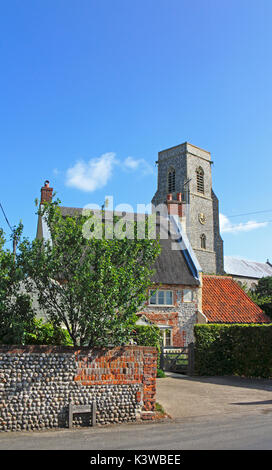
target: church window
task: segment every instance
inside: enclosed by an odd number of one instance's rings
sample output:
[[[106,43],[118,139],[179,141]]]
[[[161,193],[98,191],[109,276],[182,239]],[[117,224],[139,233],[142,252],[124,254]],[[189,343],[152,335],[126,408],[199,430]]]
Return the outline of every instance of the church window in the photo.
[[[173,168],[169,170],[168,175],[168,194],[175,192],[175,171]]]
[[[204,194],[204,172],[202,168],[200,166],[198,169],[197,167],[196,173],[197,191]]]
[[[203,233],[200,237],[201,244],[201,248],[204,249],[206,249],[206,235],[204,234]]]

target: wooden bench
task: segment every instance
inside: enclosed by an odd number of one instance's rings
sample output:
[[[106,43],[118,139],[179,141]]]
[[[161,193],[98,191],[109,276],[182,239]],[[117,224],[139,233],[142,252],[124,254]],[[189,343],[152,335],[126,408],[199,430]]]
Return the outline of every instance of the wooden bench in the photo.
[[[74,414],[85,413],[90,413],[91,415],[91,420],[92,426],[96,426],[96,402],[92,402],[92,404],[88,405],[79,405],[69,404],[69,414],[68,416],[69,428],[72,428],[73,424],[73,416]]]

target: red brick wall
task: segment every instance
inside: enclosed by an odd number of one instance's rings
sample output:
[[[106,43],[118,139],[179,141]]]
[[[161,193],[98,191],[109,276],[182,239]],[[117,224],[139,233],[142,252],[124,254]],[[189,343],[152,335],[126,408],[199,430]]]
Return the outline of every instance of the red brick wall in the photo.
[[[157,363],[157,349],[152,347],[130,346],[118,347],[111,349],[106,349],[88,350],[84,349],[76,350],[75,354],[77,365],[77,371],[74,380],[79,382],[83,385],[119,385],[143,383],[143,396],[138,395],[138,401],[143,401],[143,409],[146,411],[154,411],[155,405],[156,385]]]

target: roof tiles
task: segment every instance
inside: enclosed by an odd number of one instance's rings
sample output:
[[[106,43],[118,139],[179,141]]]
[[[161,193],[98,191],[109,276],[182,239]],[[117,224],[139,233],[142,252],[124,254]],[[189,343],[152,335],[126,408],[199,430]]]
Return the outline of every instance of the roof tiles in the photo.
[[[209,323],[271,323],[271,321],[267,315],[250,299],[244,291],[231,277],[221,276],[203,275],[202,304],[202,310]]]

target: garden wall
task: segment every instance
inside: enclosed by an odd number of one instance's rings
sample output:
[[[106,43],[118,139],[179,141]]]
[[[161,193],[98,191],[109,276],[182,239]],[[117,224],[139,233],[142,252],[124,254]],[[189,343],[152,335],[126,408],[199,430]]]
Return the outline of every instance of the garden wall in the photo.
[[[107,424],[134,421],[138,419],[150,419],[154,417],[156,387],[157,351],[152,347],[128,346],[106,349],[94,349],[51,346],[38,346],[0,346],[0,431],[40,430],[41,429],[68,426],[68,410],[69,404],[80,405],[86,405],[95,401],[97,409],[96,420],[98,424]],[[86,414],[76,414],[74,418],[73,425],[90,425],[90,417]]]

